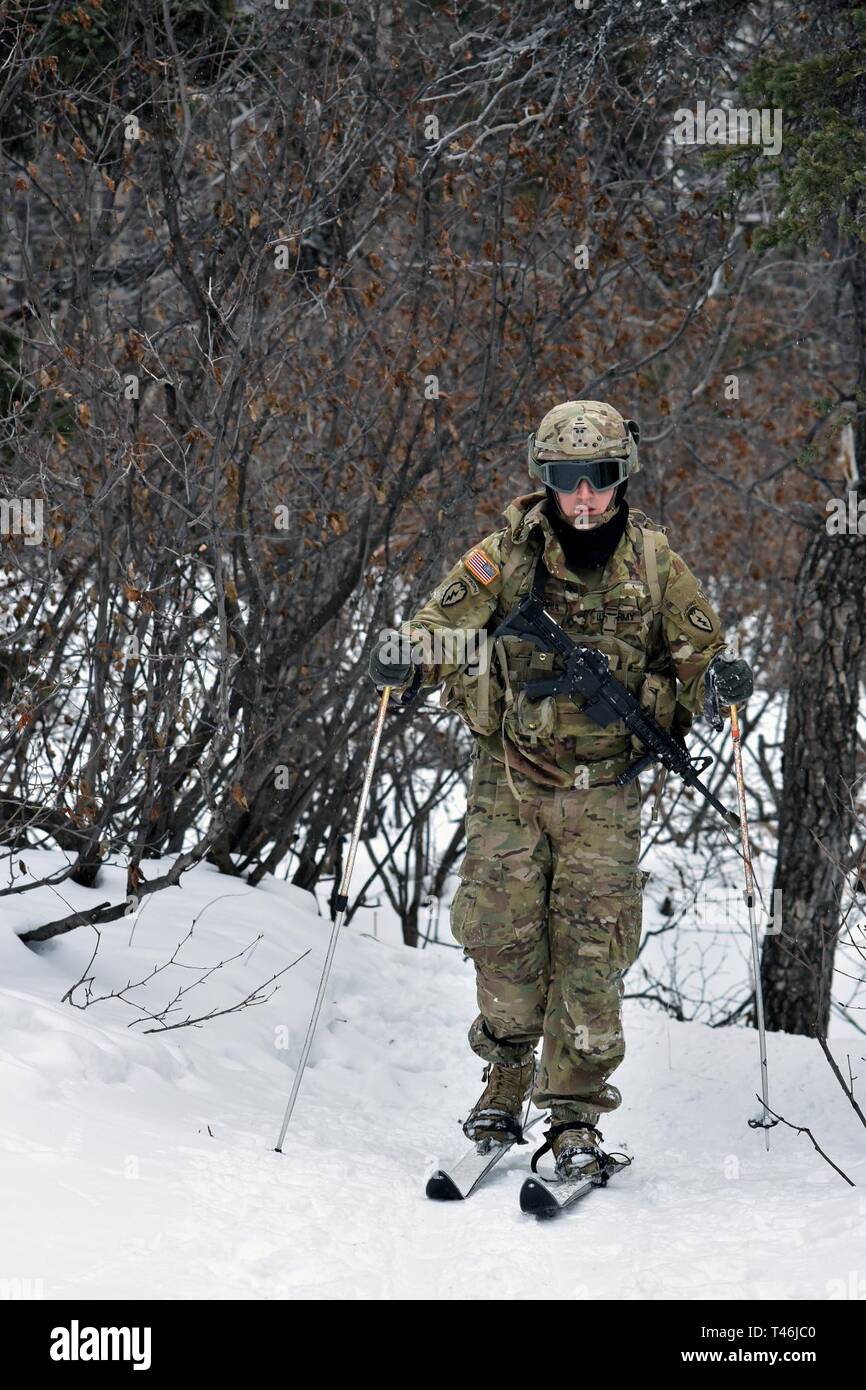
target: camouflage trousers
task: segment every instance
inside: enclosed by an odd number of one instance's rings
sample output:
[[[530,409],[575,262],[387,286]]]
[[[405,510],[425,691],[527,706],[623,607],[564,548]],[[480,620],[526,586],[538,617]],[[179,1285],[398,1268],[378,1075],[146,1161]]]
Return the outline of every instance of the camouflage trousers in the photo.
[[[641,932],[643,874],[636,868],[640,843],[640,796],[636,783],[620,789],[611,783],[580,789],[554,789],[512,774],[519,801],[511,791],[502,765],[481,747],[476,756],[467,809],[467,847],[451,911],[452,934],[475,965],[479,1013],[469,1032],[470,1046],[486,1061],[513,1061],[543,1039],[541,1062],[532,1099],[542,1109],[562,1100],[577,1102],[591,1120],[621,1104],[621,1094],[606,1082],[624,1058],[625,1047],[621,1018],[623,976],[638,954]]]

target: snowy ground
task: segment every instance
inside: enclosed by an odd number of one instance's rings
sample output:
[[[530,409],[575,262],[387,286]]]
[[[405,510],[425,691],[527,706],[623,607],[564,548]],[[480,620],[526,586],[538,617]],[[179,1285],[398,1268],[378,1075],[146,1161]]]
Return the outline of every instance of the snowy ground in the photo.
[[[329,927],[308,895],[273,879],[255,891],[204,866],[149,904],[134,926],[129,919],[106,928],[92,973],[98,994],[137,978],[169,956],[196,916],[202,914],[179,960],[205,968],[263,939],[191,995],[192,1010],[231,1005],[310,948],[268,1003],[192,1028],[158,1035],[127,1026],[137,1014],[116,999],[79,1012],[59,1000],[90,960],[94,934],[80,929],[35,952],[18,942],[16,932],[82,904],[123,898],[123,874],[109,869],[95,892],[65,884],[0,902],[0,1148],[2,1152],[0,1293],[31,1284],[47,1298],[452,1299],[866,1298],[866,1137],[813,1042],[789,1036],[770,1036],[771,1103],[789,1119],[810,1126],[821,1145],[859,1186],[850,1189],[815,1153],[807,1138],[777,1127],[769,1154],[745,1120],[756,1111],[757,1049],[753,1031],[675,1023],[634,1003],[626,1010],[628,1057],[616,1078],[626,1102],[603,1127],[607,1144],[631,1148],[635,1165],[556,1224],[537,1223],[518,1212],[517,1195],[530,1150],[513,1150],[486,1187],[467,1203],[432,1204],[423,1195],[425,1175],[461,1141],[458,1123],[479,1091],[481,1066],[464,1043],[475,1000],[470,967],[455,950],[413,951],[349,927],[341,940],[320,1027],[283,1155],[273,1151],[326,948]],[[134,996],[154,1007],[197,974],[176,966]],[[863,1040],[836,1036],[835,1055],[862,1070]],[[22,856],[35,876],[61,863],[61,856],[28,851]]]

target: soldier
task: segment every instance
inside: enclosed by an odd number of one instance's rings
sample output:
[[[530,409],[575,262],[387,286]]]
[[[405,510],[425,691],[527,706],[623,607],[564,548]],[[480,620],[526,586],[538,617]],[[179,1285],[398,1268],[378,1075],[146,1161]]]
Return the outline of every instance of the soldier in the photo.
[[[524,685],[551,672],[551,654],[513,637],[498,640],[474,666],[441,647],[447,637],[477,631],[486,638],[532,587],[571,640],[604,651],[614,674],[665,729],[681,739],[702,705],[706,673],[712,664],[717,704],[742,703],[753,690],[748,664],[725,655],[719,619],[690,568],[670,547],[664,531],[624,500],[629,478],[638,471],[639,427],[604,402],[570,400],[551,409],[529,440],[529,473],[544,486],[514,500],[505,511],[506,524],[464,554],[403,631],[414,644],[406,660],[388,660],[381,649],[370,656],[370,675],[378,687],[395,686],[405,704],[420,687],[444,684],[440,705],[461,715],[476,738],[466,820],[467,846],[451,911],[452,933],[475,965],[479,1012],[469,1031],[470,1047],[486,1062],[484,1091],[464,1124],[464,1132],[483,1149],[519,1137],[526,1099],[551,1112],[547,1140],[562,1180],[599,1166],[601,1115],[619,1107],[621,1094],[608,1080],[625,1055],[621,1016],[624,974],[637,956],[641,937],[640,798],[637,784],[614,784],[639,750],[621,722],[600,729],[563,695],[529,701]],[[541,1038],[543,1053],[536,1073],[535,1048]]]

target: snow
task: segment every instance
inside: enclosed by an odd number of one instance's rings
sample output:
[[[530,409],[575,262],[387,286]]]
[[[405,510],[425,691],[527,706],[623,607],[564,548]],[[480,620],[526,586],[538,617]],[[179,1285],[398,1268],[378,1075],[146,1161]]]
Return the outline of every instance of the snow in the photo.
[[[97,995],[139,979],[168,958],[196,920],[179,962],[130,995],[153,1011],[210,965],[239,956],[192,992],[185,1007],[194,1013],[232,1006],[298,957],[268,1001],[192,1028],[146,1033],[136,1010],[115,998],[78,1010],[60,1000],[91,960],[95,934],[82,928],[34,950],[16,934],[84,904],[124,899],[124,873],[108,868],[93,891],[65,883],[2,899],[0,914],[0,1139],[4,1169],[0,1282],[8,1293],[30,1288],[47,1298],[420,1299],[830,1299],[866,1297],[866,1136],[814,1041],[769,1035],[770,1100],[788,1119],[809,1126],[823,1147],[859,1186],[851,1188],[816,1154],[808,1139],[780,1126],[772,1131],[770,1153],[746,1120],[757,1112],[757,1038],[752,1030],[677,1022],[634,1000],[626,1005],[627,1059],[615,1078],[625,1104],[602,1124],[607,1147],[628,1146],[635,1164],[556,1223],[538,1223],[518,1212],[517,1197],[532,1147],[507,1154],[485,1187],[466,1203],[431,1204],[422,1194],[426,1175],[462,1146],[458,1122],[481,1090],[481,1066],[464,1041],[474,1010],[473,973],[458,951],[434,947],[415,952],[353,924],[342,934],[317,1036],[282,1155],[273,1152],[331,930],[310,895],[274,879],[255,889],[202,865],[131,918],[106,927],[92,970]],[[860,1066],[863,1040],[842,1030],[832,1043],[843,1070]],[[63,864],[61,854],[29,850],[17,855],[35,878]],[[145,864],[147,877],[168,869],[168,860]]]

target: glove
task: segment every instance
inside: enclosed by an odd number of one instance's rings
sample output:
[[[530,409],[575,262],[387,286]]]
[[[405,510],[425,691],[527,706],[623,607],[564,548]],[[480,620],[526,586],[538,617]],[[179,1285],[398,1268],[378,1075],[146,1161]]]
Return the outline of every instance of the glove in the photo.
[[[721,652],[712,659],[706,674],[704,715],[715,728],[721,728],[720,708],[743,704],[754,692],[753,678],[750,666],[745,660]]]
[[[754,693],[753,677],[750,666],[745,660],[722,653],[714,658],[710,668],[712,672],[719,703],[724,706],[743,703]]]
[[[421,669],[411,660],[404,662],[389,660],[381,652],[388,653],[389,646],[399,650],[399,634],[392,630],[385,629],[378,637],[370,653],[368,664],[368,673],[379,693],[386,685],[399,689],[411,682],[410,690],[405,694],[414,694],[420,681]]]

